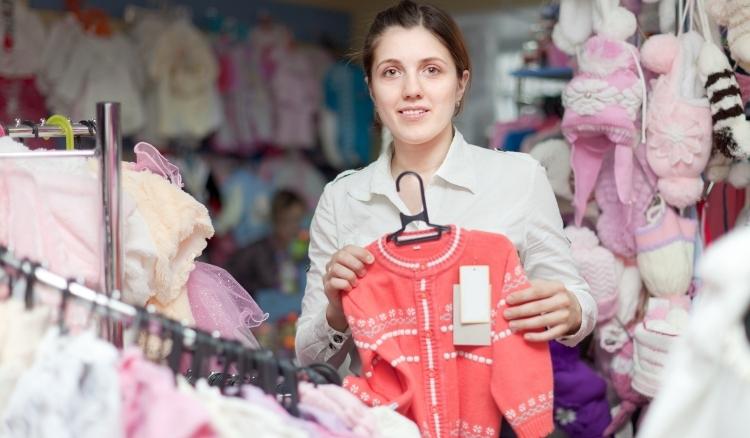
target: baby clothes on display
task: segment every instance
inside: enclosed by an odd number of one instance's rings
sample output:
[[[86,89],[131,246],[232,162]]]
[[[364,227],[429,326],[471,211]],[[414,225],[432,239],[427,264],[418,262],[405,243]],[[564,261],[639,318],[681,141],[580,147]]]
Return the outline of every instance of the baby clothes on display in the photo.
[[[214,225],[218,234],[223,234],[231,229],[236,244],[241,247],[249,244],[268,233],[272,190],[270,185],[248,169],[240,167],[227,178],[221,186],[223,208],[220,215],[215,219]]]
[[[299,48],[286,50],[280,57],[271,83],[274,99],[274,108],[276,112],[276,125],[274,142],[282,147],[290,149],[310,149],[315,145],[317,138],[315,127],[315,116],[320,104],[321,97],[320,84],[313,71],[311,60],[305,51]]]
[[[214,235],[207,209],[188,194],[163,176],[149,171],[138,171],[132,164],[123,166],[122,181],[123,191],[133,198],[148,227],[156,248],[157,256],[154,269],[154,278],[149,302],[156,305],[163,313],[176,319],[193,321],[187,294],[186,286],[190,272],[194,267],[194,260],[207,246],[206,240]]]
[[[39,86],[47,97],[47,103],[53,112],[66,115],[73,120],[91,120],[96,118],[96,103],[103,101],[121,102],[122,134],[127,135],[134,134],[144,124],[143,103],[138,85],[138,69],[142,68],[138,60],[135,48],[130,41],[120,34],[105,38],[85,33],[80,24],[73,16],[68,16],[53,26],[42,54],[43,64],[39,79]]]
[[[156,36],[156,40],[149,43],[155,45],[149,54],[148,63],[149,76],[155,87],[156,99],[157,134],[167,138],[202,138],[212,132],[221,124],[223,116],[216,81],[218,73],[218,67],[216,59],[207,40],[194,26],[185,20],[178,20],[165,25]]]
[[[190,274],[187,285],[188,295],[196,326],[201,329],[210,332],[218,331],[222,337],[229,339],[237,339],[249,347],[259,348],[259,344],[250,330],[261,325],[269,316],[253,300],[248,292],[224,269],[216,266],[196,261],[196,267]]]
[[[116,364],[118,355],[116,349],[109,344],[96,338],[90,331],[73,337],[60,335],[56,327],[47,333],[39,346],[34,363],[19,380],[4,412],[0,426],[0,435],[9,438],[43,438],[52,436],[66,438],[123,437],[120,396]]]
[[[547,343],[526,343],[521,333],[512,333],[502,315],[507,294],[530,287],[511,241],[501,235],[454,227],[438,240],[398,246],[384,236],[367,247],[376,256],[374,264],[368,267],[368,275],[360,280],[358,286],[342,296],[344,310],[362,361],[362,376],[347,376],[344,386],[370,406],[391,406],[417,423],[424,436],[443,437],[472,434],[484,437],[497,437],[502,416],[508,421],[519,437],[542,437],[552,432],[552,370]],[[459,265],[488,265],[490,274],[492,320],[489,346],[453,346],[453,288],[459,281]],[[425,231],[402,234],[403,239],[424,235]],[[523,367],[513,366],[523,362]]]
[[[101,200],[98,180],[89,170],[88,165],[85,158],[68,158],[64,160],[52,160],[38,159],[0,160],[0,243],[13,248],[16,255],[46,263],[49,268],[67,277],[81,278],[89,285],[99,284],[101,268],[101,239],[99,231],[101,224]],[[1,137],[0,142],[0,152],[26,152],[27,148],[9,137]]]
[[[177,438],[210,438],[218,436],[212,427],[209,416],[198,400],[177,391],[173,383],[174,379],[169,369],[158,366],[145,360],[140,350],[130,349],[125,351],[120,359],[118,371],[122,405],[124,438],[155,438],[167,436]]]
[[[327,73],[324,80],[324,104],[321,114],[321,133],[323,149],[330,164],[341,169],[356,167],[369,162],[372,155],[372,128],[374,112],[367,85],[362,79],[364,73],[360,67],[348,62],[339,61],[332,66]]]
[[[36,354],[36,350],[46,331],[50,320],[50,309],[42,307],[26,310],[22,301],[18,300],[10,300],[6,302],[0,302],[0,417],[5,409],[18,380],[32,365]]]
[[[30,78],[39,72],[42,62],[39,54],[45,44],[46,28],[37,13],[29,9],[26,2],[15,0],[9,0],[10,5],[4,4],[4,8],[10,8],[10,20],[0,20],[0,34],[9,38],[0,49],[0,76],[8,78]]]

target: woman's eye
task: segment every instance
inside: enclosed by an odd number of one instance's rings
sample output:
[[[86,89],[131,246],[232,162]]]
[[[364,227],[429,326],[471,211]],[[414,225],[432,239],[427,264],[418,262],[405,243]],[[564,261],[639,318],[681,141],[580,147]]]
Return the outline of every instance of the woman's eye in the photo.
[[[384,69],[383,75],[386,77],[394,77],[398,75],[398,70],[397,70],[394,68],[389,68],[385,70]]]
[[[440,72],[439,68],[438,68],[434,66],[430,66],[426,68],[426,72],[431,75],[435,75],[439,73]]]

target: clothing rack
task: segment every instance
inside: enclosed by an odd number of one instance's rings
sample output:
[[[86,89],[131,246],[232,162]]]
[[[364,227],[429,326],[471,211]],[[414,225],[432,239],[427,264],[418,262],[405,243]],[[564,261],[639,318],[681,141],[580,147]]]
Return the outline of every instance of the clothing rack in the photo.
[[[94,149],[65,151],[59,150],[51,150],[14,153],[0,153],[0,159],[98,157],[100,162],[101,190],[103,210],[104,238],[102,244],[103,253],[101,286],[108,296],[122,289],[122,273],[121,203],[120,194],[122,144],[120,125],[120,104],[116,102],[98,102],[96,108],[96,122],[72,123],[74,136],[96,136],[96,145]],[[60,126],[47,125],[43,122],[35,123],[16,120],[15,126],[5,127],[5,134],[13,138],[41,138],[64,137],[65,133]]]
[[[103,309],[107,318],[114,314],[131,322],[134,329],[146,334],[145,349],[152,333],[152,323],[156,322],[160,328],[158,336],[164,341],[171,340],[170,350],[166,362],[175,374],[179,373],[184,353],[189,352],[192,356],[188,377],[193,380],[207,376],[209,384],[221,387],[251,383],[261,388],[265,393],[275,395],[281,404],[293,415],[297,415],[300,398],[298,387],[301,378],[316,384],[341,384],[341,380],[334,368],[327,364],[315,364],[305,367],[298,367],[290,360],[276,357],[272,351],[251,349],[237,341],[221,338],[218,333],[211,333],[195,328],[188,327],[179,322],[156,313],[150,308],[120,302],[118,290],[108,294],[101,293],[75,281],[69,280],[27,259],[20,260],[9,250],[0,244],[0,272],[4,272],[9,279],[19,275],[26,276],[25,300],[27,309],[34,306],[34,285],[39,283],[62,293],[61,310],[58,316],[61,327],[64,323],[63,316],[70,296],[91,304],[91,310]],[[208,374],[205,370],[207,360],[213,357],[221,358],[222,371]],[[231,365],[235,365],[239,372],[231,375]],[[13,287],[9,291],[12,300]],[[167,331],[170,337],[164,337]]]

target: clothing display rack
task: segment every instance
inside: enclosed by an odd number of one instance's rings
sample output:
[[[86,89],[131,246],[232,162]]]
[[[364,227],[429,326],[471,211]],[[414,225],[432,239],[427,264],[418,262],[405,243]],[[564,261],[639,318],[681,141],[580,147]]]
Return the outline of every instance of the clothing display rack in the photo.
[[[70,297],[87,302],[92,310],[97,310],[106,317],[129,321],[132,328],[146,334],[145,343],[147,349],[152,335],[162,338],[162,346],[170,341],[168,355],[164,360],[176,375],[180,372],[185,352],[191,355],[190,369],[186,372],[189,380],[193,381],[206,376],[209,383],[222,388],[250,383],[261,388],[265,393],[274,395],[291,414],[297,415],[299,399],[298,384],[303,380],[316,384],[332,384],[341,385],[341,380],[335,369],[326,364],[315,364],[305,367],[298,367],[290,359],[278,358],[270,350],[252,349],[235,340],[223,339],[216,333],[211,333],[195,328],[188,327],[179,322],[156,313],[150,308],[120,302],[118,290],[108,294],[101,293],[77,282],[69,280],[31,261],[15,257],[10,250],[0,244],[0,272],[4,272],[8,279],[24,276],[26,280],[24,301],[27,309],[34,308],[34,285],[39,284],[63,293],[60,305],[60,326],[64,325],[63,316]],[[213,360],[222,368],[222,372],[207,372],[206,368]],[[158,334],[154,334],[154,323],[159,327]],[[13,286],[8,293],[13,294]]]
[[[102,217],[104,228],[103,251],[101,287],[109,297],[115,292],[122,289],[122,273],[121,203],[120,196],[121,164],[122,148],[120,106],[119,102],[98,102],[96,109],[96,122],[88,121],[72,124],[73,136],[96,136],[96,145],[94,149],[82,150],[49,150],[11,153],[0,153],[0,159],[61,158],[86,157],[97,157],[100,163],[101,191],[103,210]],[[5,127],[5,134],[13,138],[42,138],[65,137],[62,127],[41,123],[23,122],[17,119],[15,126]]]

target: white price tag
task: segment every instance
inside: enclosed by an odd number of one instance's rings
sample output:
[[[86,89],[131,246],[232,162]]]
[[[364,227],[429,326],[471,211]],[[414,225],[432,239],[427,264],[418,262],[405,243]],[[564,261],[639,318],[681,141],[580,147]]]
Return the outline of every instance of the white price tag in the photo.
[[[474,323],[486,323],[490,322],[490,303],[491,299],[490,295],[489,266],[483,265],[475,266],[460,266],[460,276],[461,316],[461,324]]]

